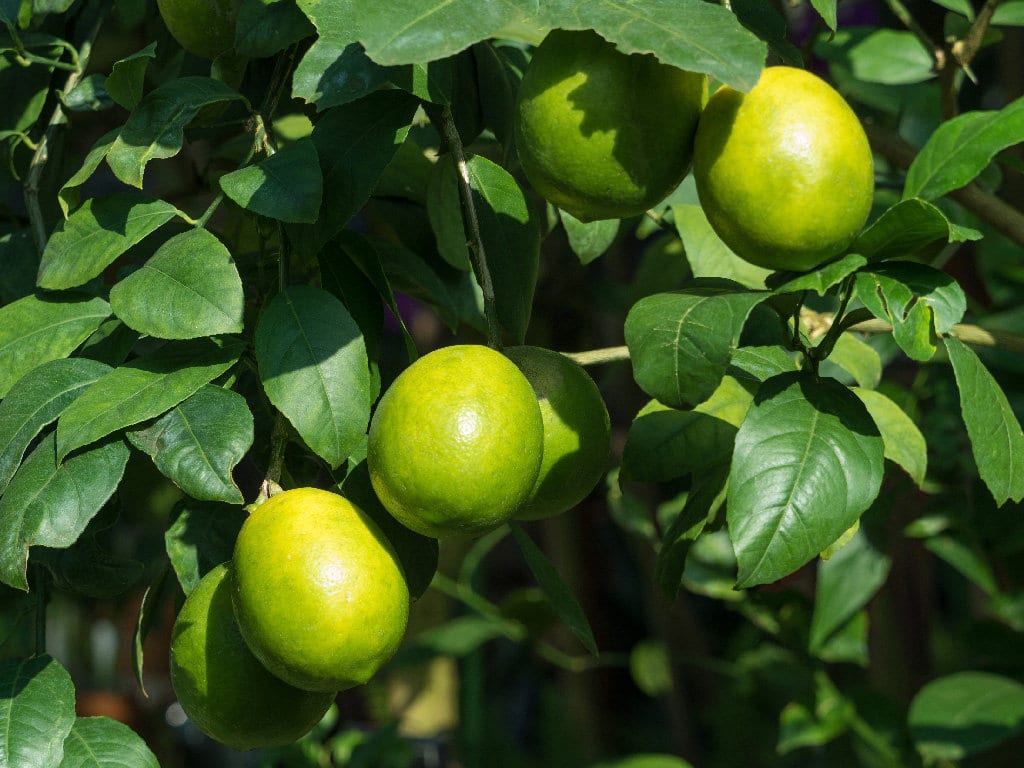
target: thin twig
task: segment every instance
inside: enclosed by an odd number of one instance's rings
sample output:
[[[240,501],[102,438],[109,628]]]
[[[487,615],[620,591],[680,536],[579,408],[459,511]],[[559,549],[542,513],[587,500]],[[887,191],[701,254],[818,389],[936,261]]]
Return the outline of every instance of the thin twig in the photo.
[[[458,174],[460,195],[463,206],[465,223],[468,229],[470,252],[475,273],[483,293],[485,316],[487,324],[489,345],[497,349],[501,349],[501,330],[498,318],[493,284],[487,260],[474,201],[468,166],[460,136],[459,136],[450,107],[445,106],[442,112],[442,131],[455,161]]]
[[[974,82],[975,80],[969,66],[974,57],[980,49],[995,12],[1003,0],[986,0],[964,38],[955,42],[951,48],[951,52],[955,60],[968,74]]]

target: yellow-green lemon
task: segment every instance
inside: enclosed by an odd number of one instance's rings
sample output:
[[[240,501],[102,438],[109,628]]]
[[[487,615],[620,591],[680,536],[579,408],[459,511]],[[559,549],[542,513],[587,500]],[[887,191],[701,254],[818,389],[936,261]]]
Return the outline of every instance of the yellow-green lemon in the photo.
[[[774,270],[808,271],[842,252],[862,228],[871,209],[874,185],[872,153],[860,121],[841,95],[822,79],[798,68],[779,66],[765,69],[756,85],[746,94],[725,86],[714,93],[702,115],[696,137],[693,171],[701,204],[714,230],[736,254],[748,262]]]
[[[668,196],[684,177],[690,165],[697,121],[707,97],[707,78],[663,63],[650,54],[625,54],[593,31],[554,30],[538,45],[520,86],[514,122],[516,146],[522,167],[532,186],[546,199],[582,221],[617,218],[641,214]]]
[[[296,687],[313,691],[342,690],[368,681],[397,651],[407,627],[410,597],[406,581],[393,548],[378,527],[363,511],[338,494],[314,488],[297,488],[277,494],[256,508],[244,523],[236,541],[233,560],[233,605],[242,635],[253,653],[269,671]]]

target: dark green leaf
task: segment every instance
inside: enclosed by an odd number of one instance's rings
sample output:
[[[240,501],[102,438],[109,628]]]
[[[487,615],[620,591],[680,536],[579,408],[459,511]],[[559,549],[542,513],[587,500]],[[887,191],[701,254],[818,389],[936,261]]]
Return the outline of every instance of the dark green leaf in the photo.
[[[10,659],[0,663],[0,690],[5,691],[0,701],[0,768],[58,768],[64,752],[63,745],[75,722],[75,690],[70,674],[51,656],[44,655],[26,659]]]
[[[310,22],[296,6],[294,0],[242,0],[235,27],[235,50],[239,55],[254,58],[266,58],[285,49],[290,45],[314,34],[314,29]]]
[[[515,343],[523,344],[529,323],[540,258],[540,223],[533,214],[518,183],[507,171],[481,156],[474,156],[468,162],[469,180],[473,195],[481,235],[493,283],[498,317],[501,324]]]
[[[559,215],[571,248],[578,258],[581,264],[588,264],[603,254],[612,245],[616,238],[619,230],[620,220],[616,219],[602,219],[589,222],[581,222],[566,211],[559,210]]]
[[[42,363],[66,357],[88,338],[110,314],[110,307],[104,300],[81,295],[53,296],[30,295],[0,308],[0,397],[4,397],[21,377]]]
[[[165,547],[171,564],[183,591],[188,596],[206,573],[232,558],[236,538],[248,514],[244,508],[220,503],[205,503],[186,500],[178,503],[172,513],[172,522],[165,534]]]
[[[769,379],[761,387],[737,435],[729,485],[727,520],[739,567],[738,586],[745,587],[775,581],[791,573],[815,557],[855,523],[877,496],[884,471],[883,443],[875,425],[862,403],[843,385],[805,373],[791,373]]]
[[[831,288],[867,264],[867,259],[859,254],[851,253],[814,271],[788,281],[776,289],[774,293],[778,294],[813,291],[822,297]]]
[[[678,407],[703,402],[717,387],[729,364],[731,356],[738,344],[743,325],[750,312],[769,294],[710,283],[700,283],[682,292],[657,294],[641,300],[631,310],[625,323],[625,338],[629,349],[636,381],[645,392],[666,405]]]
[[[323,177],[323,201],[316,224],[296,228],[297,244],[312,255],[318,252],[327,241],[334,237],[365,204],[382,173],[404,141],[419,102],[413,97],[399,90],[381,90],[349,104],[326,111],[314,128],[312,138],[317,150]]]
[[[79,357],[50,361],[39,366],[24,376],[0,403],[0,495],[4,492],[30,444],[45,426],[51,422],[90,385],[111,369],[108,365]]]
[[[951,535],[938,535],[928,537],[923,544],[927,549],[953,567],[982,590],[989,598],[998,598],[999,588],[996,577],[984,554],[978,551],[977,548]]]
[[[242,331],[244,298],[242,282],[231,254],[216,236],[204,229],[194,228],[169,239],[137,270],[112,287],[110,294],[111,309],[125,324],[141,333],[163,339],[190,339],[220,334],[234,333]]]
[[[108,441],[57,464],[55,435],[51,432],[32,452],[12,479],[5,494],[0,499],[0,581],[22,590],[28,590],[26,574],[30,547],[35,545],[56,548],[69,547],[77,540],[88,523],[113,493],[122,477],[129,453],[127,446],[119,438]]]
[[[911,736],[917,749],[926,760],[958,760],[989,748],[1019,733],[1024,725],[1024,685],[1007,677],[986,672],[966,671],[941,677],[925,685],[916,695],[910,705],[908,720]]]
[[[150,43],[147,47],[114,63],[110,74],[106,82],[106,89],[113,100],[121,106],[129,110],[134,110],[142,98],[145,75],[150,60],[156,57],[156,43]]]
[[[924,200],[912,198],[901,201],[887,210],[865,230],[860,234],[851,249],[862,254],[871,261],[910,256],[933,247],[941,247],[947,243],[981,239],[981,233],[974,230],[953,225],[938,208]]]
[[[231,339],[221,342],[206,340],[166,345],[152,354],[137,359],[108,373],[98,380],[67,408],[58,420],[57,435],[58,459],[62,461],[71,452],[119,430],[161,415],[225,372],[236,363],[242,351],[241,343]]]
[[[482,616],[470,615],[456,618],[417,634],[410,646],[400,652],[399,658],[406,654],[417,659],[422,655],[432,656],[451,656],[457,658],[464,657],[491,640],[505,635],[505,629],[498,620]]]
[[[108,196],[89,199],[67,219],[61,223],[49,239],[43,254],[38,276],[38,286],[48,289],[64,289],[80,286],[99,275],[118,257],[172,219],[177,211],[174,206],[161,200],[149,200],[132,193],[115,193]]]
[[[131,443],[151,456],[158,469],[188,495],[199,500],[242,504],[244,499],[233,478],[232,471],[253,444],[253,418],[245,399],[232,391],[208,384],[169,411],[146,429],[127,433]]]
[[[293,95],[317,106],[318,111],[350,103],[371,93],[390,79],[388,69],[377,64],[367,57],[362,46],[354,42],[335,44],[331,39],[321,36],[304,55],[297,68],[293,80]]]
[[[837,738],[849,728],[856,715],[853,705],[843,697],[822,671],[815,674],[815,699],[813,711],[800,702],[792,701],[785,706],[780,715],[778,744],[776,748],[779,754],[787,754],[799,748],[821,747]]]
[[[73,112],[100,111],[112,107],[114,103],[107,91],[106,84],[106,77],[98,73],[94,73],[79,80],[72,90],[64,95],[63,102],[66,109]]]
[[[162,600],[164,591],[171,582],[167,575],[171,572],[169,565],[165,560],[155,579],[146,589],[139,606],[139,613],[136,623],[132,647],[132,659],[136,682],[144,695],[148,697],[143,673],[145,640],[159,619]]]
[[[853,388],[854,393],[861,399],[878,428],[883,438],[885,457],[902,467],[919,487],[923,486],[927,468],[927,448],[925,439],[915,423],[897,404],[881,393],[865,389]]]
[[[78,204],[79,196],[79,189],[91,176],[102,162],[119,134],[120,128],[115,128],[97,140],[86,156],[81,167],[71,178],[67,180],[58,192],[58,202],[65,217],[69,215],[70,208]]]
[[[123,127],[107,154],[107,162],[117,177],[126,184],[141,189],[145,168],[151,160],[173,157],[181,150],[184,128],[196,115],[202,107],[225,101],[244,99],[241,95],[223,82],[206,77],[188,76],[170,80],[144,96]]]
[[[466,233],[463,220],[458,174],[453,158],[449,153],[439,158],[433,166],[427,191],[427,211],[440,256],[455,269],[466,270],[471,269],[471,265]]]
[[[809,650],[816,654],[825,646],[831,636],[842,628],[860,609],[864,607],[886,580],[891,562],[887,554],[877,548],[864,531],[860,529],[849,542],[830,558],[819,562],[814,611],[810,629]]]
[[[335,468],[349,456],[365,435],[370,413],[370,374],[365,344],[358,326],[342,303],[326,291],[306,286],[292,286],[277,295],[262,313],[256,330],[255,347],[260,376],[269,399],[291,422],[308,446]]]
[[[505,157],[512,149],[514,141],[513,128],[516,96],[521,76],[503,54],[500,48],[486,40],[474,46],[472,50],[478,79],[480,106],[484,123],[493,133],[501,146]]]
[[[598,656],[598,650],[587,618],[579,604],[564,581],[544,554],[517,523],[510,523],[511,531],[530,570],[539,585],[545,593],[552,606],[561,619],[592,654]]]
[[[125,724],[106,717],[77,718],[64,744],[64,758],[58,768],[160,768],[157,759],[141,737]]]
[[[945,344],[960,392],[961,409],[979,474],[999,505],[1011,499],[1019,503],[1024,496],[1024,434],[1004,392],[973,351],[956,338],[946,337]]]
[[[0,0],[0,22],[13,26],[17,25],[20,8],[22,4],[21,0]]]
[[[301,139],[285,146],[281,150],[259,164],[251,165],[221,177],[219,182],[226,195],[248,211],[280,221],[294,223],[312,223],[316,221],[323,198],[323,181],[316,149],[311,139]]]
[[[1000,151],[1021,142],[1024,131],[1024,96],[998,111],[977,111],[965,113],[942,123],[917,155],[908,170],[903,193],[903,199],[915,197],[931,200],[964,186],[980,174]]]

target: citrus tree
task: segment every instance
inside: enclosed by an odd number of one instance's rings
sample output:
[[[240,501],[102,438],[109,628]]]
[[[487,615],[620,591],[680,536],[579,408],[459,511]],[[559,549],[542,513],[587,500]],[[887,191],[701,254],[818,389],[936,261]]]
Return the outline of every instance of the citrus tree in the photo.
[[[1024,406],[1024,200],[1023,0],[793,3],[682,0],[478,2],[462,0],[0,0],[0,207],[0,683],[0,768],[228,764],[234,751],[258,748],[264,765],[808,766],[1016,765],[1024,725],[1024,438],[1018,416]],[[96,690],[119,691],[128,709],[94,707]]]

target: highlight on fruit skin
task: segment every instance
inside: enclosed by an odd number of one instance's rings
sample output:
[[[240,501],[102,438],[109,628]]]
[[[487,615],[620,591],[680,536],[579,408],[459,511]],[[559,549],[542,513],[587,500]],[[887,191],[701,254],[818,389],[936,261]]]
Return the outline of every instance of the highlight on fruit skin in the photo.
[[[859,119],[840,94],[825,81],[806,70],[783,66],[765,68],[757,84],[746,94],[724,85],[710,97],[697,128],[693,172],[701,204],[713,229],[737,256],[751,263],[773,270],[809,271],[844,252],[863,227],[871,210],[874,190],[873,154]]]
[[[420,358],[398,376],[379,401],[369,426],[367,464],[374,490],[385,508],[402,524],[419,533],[440,539],[481,535],[509,521],[529,497],[540,469],[543,440],[543,423],[535,392],[522,372],[506,356],[485,346],[469,344],[443,347]]]
[[[679,185],[690,167],[697,121],[707,98],[707,77],[665,64],[650,54],[625,54],[592,30],[573,31],[554,29],[536,49],[519,88],[514,123],[516,145],[522,169],[535,190],[553,204],[582,221],[623,218],[643,213],[663,200]]]
[[[396,652],[406,632],[410,603],[409,589],[395,550],[381,530],[365,512],[340,495],[316,488],[296,488],[272,496],[249,515],[236,538],[232,574],[232,603],[241,634],[253,654],[273,674],[297,688],[312,691],[342,690],[366,683]]]
[[[240,751],[287,745],[309,732],[321,719],[335,699],[334,692],[315,693],[294,688],[273,675],[260,664],[244,642],[235,620],[231,602],[229,567],[228,563],[216,567],[204,576],[188,596],[175,621],[170,648],[170,678],[180,706],[193,724],[211,738]]]

